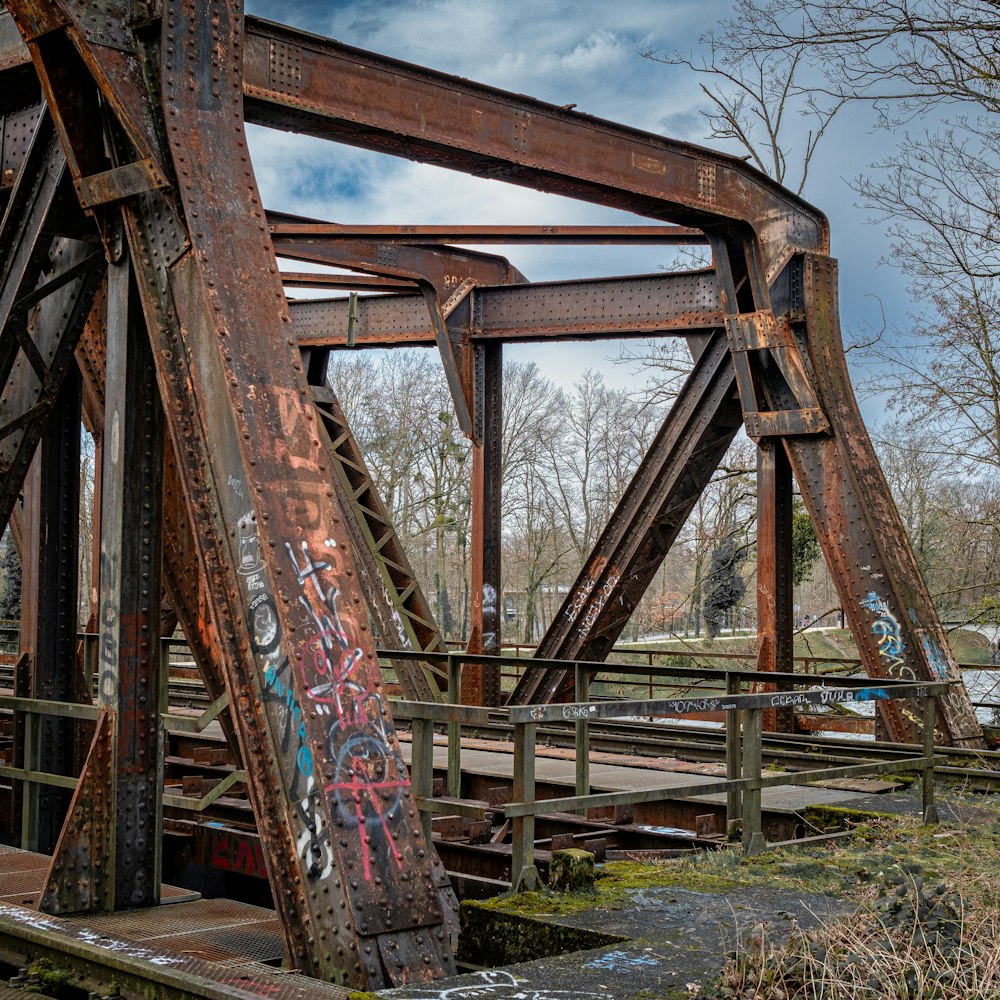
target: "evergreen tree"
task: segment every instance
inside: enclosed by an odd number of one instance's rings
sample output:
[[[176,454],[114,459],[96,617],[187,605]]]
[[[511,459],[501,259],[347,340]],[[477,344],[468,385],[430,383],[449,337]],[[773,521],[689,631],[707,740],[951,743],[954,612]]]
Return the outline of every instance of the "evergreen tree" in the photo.
[[[21,563],[9,531],[7,531],[0,543],[0,620],[19,621],[21,616],[21,594],[22,576]]]
[[[729,536],[713,550],[704,585],[704,616],[707,624],[709,639],[718,636],[725,622],[727,614],[738,605],[746,590],[746,585],[739,572],[739,568],[746,554],[744,549],[737,547],[735,536]]]
[[[792,583],[797,586],[810,578],[812,568],[820,553],[819,543],[811,520],[801,499],[797,497],[794,500],[792,518]]]

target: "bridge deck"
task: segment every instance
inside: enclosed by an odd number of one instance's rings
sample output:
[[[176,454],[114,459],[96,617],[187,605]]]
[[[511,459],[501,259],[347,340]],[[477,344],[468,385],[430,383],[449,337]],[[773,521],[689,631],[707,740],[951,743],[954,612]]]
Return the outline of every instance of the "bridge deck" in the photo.
[[[39,913],[36,907],[51,860],[49,856],[0,845],[0,939],[30,940],[36,935],[52,952],[84,958],[93,975],[115,977],[119,972],[166,987],[162,995],[169,996],[179,989],[201,996],[251,997],[265,996],[279,1000],[305,1000],[316,997],[342,1000],[350,994],[348,990],[281,970],[283,950],[278,917],[276,911],[228,899],[203,899],[198,892],[166,885],[161,888],[162,903],[159,907],[59,918]]]
[[[666,758],[640,759],[623,755],[597,753],[590,755],[591,792],[629,791],[660,787],[680,787],[693,784],[711,784],[724,781],[724,767],[720,765],[697,764]],[[842,804],[875,792],[886,791],[897,786],[892,783],[867,779],[848,779],[808,786],[773,787],[762,790],[762,807],[770,812],[798,813],[808,806]],[[463,739],[461,761],[463,774],[489,776],[504,780],[513,780],[513,749],[511,744],[500,741]],[[571,790],[575,788],[575,762],[572,750],[540,747],[536,750],[535,773],[536,785],[557,785]],[[447,766],[447,748],[442,738],[437,738],[434,750],[435,769],[445,770]],[[694,797],[688,801],[712,804],[725,803],[725,792]],[[403,758],[410,764],[410,744],[403,742]]]

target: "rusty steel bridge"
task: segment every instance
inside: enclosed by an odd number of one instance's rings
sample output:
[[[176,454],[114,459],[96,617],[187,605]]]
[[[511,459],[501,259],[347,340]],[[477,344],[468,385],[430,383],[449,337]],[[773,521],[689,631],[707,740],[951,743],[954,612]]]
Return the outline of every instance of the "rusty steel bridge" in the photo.
[[[0,519],[13,530],[24,565],[20,651],[14,678],[13,826],[23,847],[52,856],[39,909],[54,916],[153,906],[160,901],[165,673],[158,637],[180,626],[243,771],[290,968],[362,990],[439,978],[454,970],[455,893],[419,818],[371,637],[415,656],[394,666],[406,699],[443,701],[448,678],[430,655],[445,645],[325,371],[332,351],[414,344],[438,349],[460,428],[472,444],[472,654],[500,652],[500,587],[502,345],[522,341],[683,336],[692,356],[691,373],[536,653],[538,659],[567,661],[565,670],[527,669],[508,701],[514,707],[573,698],[574,662],[604,660],[741,427],[758,444],[758,671],[792,670],[792,475],[808,509],[868,675],[933,683],[961,679],[854,400],[839,328],[836,273],[825,215],[740,160],[246,16],[234,0],[8,0],[0,17]],[[649,222],[619,227],[359,225],[279,215],[262,204],[246,140],[248,121],[625,210]],[[709,245],[713,267],[687,272],[531,284],[506,259],[454,245],[519,243]],[[97,678],[90,678],[77,636],[81,422],[98,443],[94,545]],[[961,682],[937,703],[938,742],[976,748],[983,736]],[[920,743],[924,720],[904,699],[879,704],[881,734],[894,741]],[[461,695],[468,705],[500,705],[499,667],[465,670]],[[342,287],[345,297],[289,301],[288,286]],[[334,276],[280,272],[277,258],[352,271]]]

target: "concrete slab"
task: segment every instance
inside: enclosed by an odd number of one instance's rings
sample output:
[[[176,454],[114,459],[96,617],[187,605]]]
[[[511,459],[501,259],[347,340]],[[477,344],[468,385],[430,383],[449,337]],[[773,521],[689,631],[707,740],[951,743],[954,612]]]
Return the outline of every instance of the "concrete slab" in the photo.
[[[689,984],[707,983],[718,974],[722,956],[757,925],[766,925],[769,932],[780,936],[795,926],[807,928],[852,911],[854,905],[826,896],[756,888],[735,889],[721,894],[698,893],[672,887],[633,890],[620,908],[588,910],[577,914],[543,919],[575,927],[629,936],[627,943],[457,977],[430,985],[379,993],[397,1000],[583,1000],[684,995]]]

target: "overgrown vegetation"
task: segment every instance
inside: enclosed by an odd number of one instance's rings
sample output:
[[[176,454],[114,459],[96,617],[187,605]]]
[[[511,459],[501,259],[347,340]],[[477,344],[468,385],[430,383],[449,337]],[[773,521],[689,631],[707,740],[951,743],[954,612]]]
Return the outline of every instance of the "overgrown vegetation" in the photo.
[[[562,894],[545,890],[474,904],[479,910],[526,920],[548,917],[558,918],[590,910],[630,908],[636,892],[663,886],[716,895],[757,886],[797,893],[835,896],[858,906],[850,916],[807,931],[797,925],[758,923],[734,945],[717,980],[708,984],[690,984],[687,995],[713,1000],[949,1000],[1000,996],[1000,955],[995,947],[1000,925],[1000,806],[984,798],[957,794],[940,804],[950,823],[927,827],[916,816],[896,815],[863,819],[864,814],[846,811],[838,818],[856,831],[852,839],[813,847],[771,851],[751,859],[732,849],[656,863],[612,863],[605,866],[592,894]]]
[[[716,983],[692,991],[707,1000],[730,998],[765,1000],[960,1000],[1000,996],[1000,958],[995,947],[1000,924],[1000,824],[996,808],[977,802],[960,805],[975,821],[948,829],[917,826],[896,816],[861,825],[853,844],[816,855],[815,877],[827,890],[839,879],[839,893],[859,902],[856,914],[815,929],[774,934],[768,926],[758,923],[730,954],[725,968]],[[749,869],[787,869],[787,862],[772,854],[749,864]],[[807,862],[798,869],[811,881]]]

